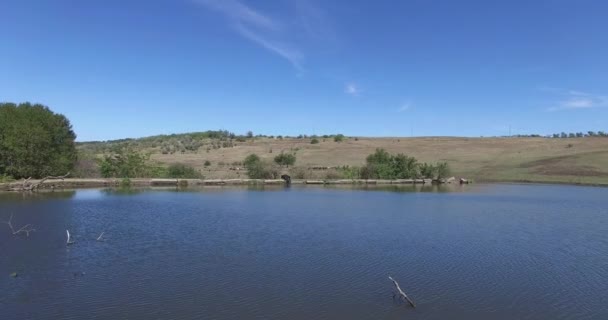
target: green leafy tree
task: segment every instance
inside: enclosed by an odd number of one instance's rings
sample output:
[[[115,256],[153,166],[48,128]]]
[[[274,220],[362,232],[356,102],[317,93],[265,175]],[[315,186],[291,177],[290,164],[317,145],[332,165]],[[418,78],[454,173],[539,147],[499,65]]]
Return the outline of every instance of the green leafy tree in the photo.
[[[22,103],[18,105],[11,103],[0,103],[0,175],[9,175],[15,178],[25,178],[29,177],[38,178],[50,175],[62,175],[72,170],[77,159],[77,154],[74,143],[76,136],[69,121],[65,116],[52,112],[48,107],[38,104]]]
[[[291,165],[295,164],[296,159],[295,155],[281,152],[280,154],[274,157],[274,160],[278,165],[283,166],[289,167]]]

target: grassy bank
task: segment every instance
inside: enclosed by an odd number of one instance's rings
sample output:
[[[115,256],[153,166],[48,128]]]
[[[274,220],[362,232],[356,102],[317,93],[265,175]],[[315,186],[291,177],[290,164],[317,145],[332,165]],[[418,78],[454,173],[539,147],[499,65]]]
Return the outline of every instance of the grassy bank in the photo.
[[[403,153],[416,158],[423,162],[446,161],[450,166],[454,176],[470,178],[480,182],[539,182],[601,185],[608,184],[608,138],[594,137],[559,139],[535,138],[471,138],[449,137],[422,137],[418,138],[347,138],[339,143],[330,138],[318,138],[319,143],[311,144],[311,139],[295,139],[257,138],[231,142],[228,147],[215,147],[221,144],[211,139],[202,142],[203,146],[195,150],[186,150],[182,152],[164,153],[160,146],[152,146],[138,143],[137,139],[125,142],[139,151],[151,153],[151,159],[165,165],[180,163],[194,167],[207,179],[232,179],[247,178],[241,162],[246,156],[253,153],[257,154],[263,159],[270,161],[280,152],[293,152],[297,155],[296,167],[290,170],[304,172],[307,178],[315,178],[322,179],[331,174],[332,169],[319,169],[325,167],[360,166],[365,163],[366,156],[374,152],[376,148],[383,148],[392,153]],[[109,147],[113,143],[83,143],[78,146],[82,152],[92,152],[99,155],[105,146]],[[213,147],[206,147],[205,143]]]

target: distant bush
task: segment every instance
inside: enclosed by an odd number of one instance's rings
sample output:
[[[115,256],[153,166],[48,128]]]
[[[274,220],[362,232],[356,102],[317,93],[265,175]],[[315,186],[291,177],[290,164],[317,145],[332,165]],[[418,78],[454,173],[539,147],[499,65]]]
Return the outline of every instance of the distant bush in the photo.
[[[338,134],[334,136],[334,141],[336,142],[340,142],[344,141],[345,137],[343,134]]]
[[[211,164],[212,163],[208,160],[205,160],[204,165],[206,167],[210,166]]]
[[[256,154],[252,154],[247,156],[243,162],[248,174],[249,178],[256,179],[275,179],[279,177],[279,172],[269,163],[262,161]]]
[[[166,174],[167,178],[191,179],[196,179],[201,177],[201,174],[194,168],[190,166],[183,164],[172,164],[167,168],[167,172]]]
[[[296,160],[296,159],[295,155],[281,152],[281,154],[277,155],[274,159],[275,163],[280,164],[278,165],[289,167],[289,166],[294,164]]]
[[[441,162],[434,165],[424,163],[420,163],[413,157],[409,157],[403,154],[398,154],[394,155],[390,154],[383,149],[376,149],[375,153],[369,155],[366,160],[366,165],[359,169],[358,176],[364,179],[407,179],[424,178],[439,179],[447,177],[450,173],[450,169],[447,163]],[[356,172],[354,168],[348,168],[348,170],[343,169],[343,173],[347,173],[351,176],[355,176]]]
[[[320,141],[316,138],[313,138],[310,142],[310,144],[318,144],[319,142]]]

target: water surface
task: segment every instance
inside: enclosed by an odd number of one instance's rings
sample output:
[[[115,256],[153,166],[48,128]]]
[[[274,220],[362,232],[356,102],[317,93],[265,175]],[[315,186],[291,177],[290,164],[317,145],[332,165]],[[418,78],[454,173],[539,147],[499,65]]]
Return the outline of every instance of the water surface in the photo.
[[[343,188],[292,187],[261,190],[218,188],[181,192],[162,190],[119,192],[108,190],[86,190],[33,194],[0,194],[0,220],[6,220],[12,211],[15,228],[30,222],[37,230],[28,237],[11,235],[8,226],[0,223],[0,319],[608,319],[608,188],[531,185],[480,185],[449,190],[400,188],[362,190]],[[417,309],[393,302],[391,274],[417,304]],[[65,229],[69,229],[77,242],[70,247],[65,244]],[[104,242],[95,240],[104,231]],[[8,276],[13,272],[18,272],[18,278]]]

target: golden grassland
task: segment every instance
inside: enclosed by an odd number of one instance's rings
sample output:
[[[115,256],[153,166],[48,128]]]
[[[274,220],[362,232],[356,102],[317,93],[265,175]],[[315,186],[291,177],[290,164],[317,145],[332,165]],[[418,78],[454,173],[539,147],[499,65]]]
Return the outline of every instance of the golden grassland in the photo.
[[[331,139],[320,139],[320,144],[310,144],[310,139],[284,139],[258,138],[239,143],[234,147],[207,150],[202,148],[195,152],[163,154],[157,148],[145,150],[152,153],[151,158],[163,164],[181,163],[192,166],[200,170],[206,178],[242,178],[246,176],[244,171],[230,170],[241,166],[236,162],[240,162],[248,155],[254,153],[270,161],[281,152],[295,152],[297,157],[296,167],[305,168],[315,167],[359,166],[364,165],[366,156],[374,152],[376,148],[383,148],[392,153],[401,153],[415,157],[422,162],[448,161],[454,176],[470,178],[479,181],[541,182],[591,184],[608,184],[608,138],[594,137],[559,139],[537,138],[476,138],[454,137],[418,137],[408,138],[348,138],[341,142],[335,142]],[[205,161],[209,161],[212,165],[204,166]]]

